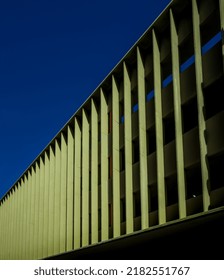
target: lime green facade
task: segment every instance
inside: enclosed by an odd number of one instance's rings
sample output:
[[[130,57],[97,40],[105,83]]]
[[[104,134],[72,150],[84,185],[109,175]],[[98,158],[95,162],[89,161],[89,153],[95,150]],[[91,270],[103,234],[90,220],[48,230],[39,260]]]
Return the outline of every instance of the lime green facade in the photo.
[[[89,246],[147,229],[159,227],[171,222],[192,217],[224,206],[224,105],[222,97],[224,93],[224,0],[173,0],[124,57],[39,155],[0,201],[0,259],[41,259]]]

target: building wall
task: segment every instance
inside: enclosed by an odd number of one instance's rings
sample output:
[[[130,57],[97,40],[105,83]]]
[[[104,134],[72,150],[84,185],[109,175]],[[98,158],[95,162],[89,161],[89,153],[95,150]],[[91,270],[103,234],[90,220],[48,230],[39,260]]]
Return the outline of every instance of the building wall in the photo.
[[[198,214],[224,205],[224,178],[223,174],[224,160],[224,104],[222,97],[224,90],[223,70],[224,66],[224,39],[223,35],[224,23],[224,0],[174,0],[170,4],[105,79],[96,90],[34,161],[0,202],[0,259],[40,259],[84,247],[127,234]]]

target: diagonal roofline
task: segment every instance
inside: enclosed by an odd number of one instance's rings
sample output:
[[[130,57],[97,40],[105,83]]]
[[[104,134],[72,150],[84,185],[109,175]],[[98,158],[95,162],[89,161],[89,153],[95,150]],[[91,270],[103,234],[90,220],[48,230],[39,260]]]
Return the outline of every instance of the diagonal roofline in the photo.
[[[170,2],[164,9],[155,19],[151,24],[143,33],[120,60],[107,75],[92,92],[89,96],[79,107],[75,112],[69,119],[65,124],[56,134],[52,139],[35,158],[24,171],[18,179],[14,182],[9,190],[0,198],[0,202],[4,200],[7,196],[16,186],[16,185],[35,163],[53,143],[57,138],[59,138],[61,132],[63,132],[69,124],[71,124],[75,116],[78,116],[81,112],[82,108],[86,106],[90,101],[92,97],[96,96],[98,92],[103,85],[115,71],[131,53],[140,43],[149,32],[150,34],[151,30],[156,26],[154,25],[159,25],[163,15],[166,15],[170,8],[179,5],[184,6],[187,2],[191,1],[189,0],[171,0]]]

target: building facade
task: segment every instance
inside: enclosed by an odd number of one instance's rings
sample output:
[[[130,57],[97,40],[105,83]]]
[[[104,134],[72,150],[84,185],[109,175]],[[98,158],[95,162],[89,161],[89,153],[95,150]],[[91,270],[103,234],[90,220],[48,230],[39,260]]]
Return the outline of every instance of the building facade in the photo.
[[[224,0],[173,0],[169,5],[123,58],[41,153],[0,201],[0,259],[41,259],[68,252],[89,248],[95,244],[100,244],[152,229],[159,229],[167,225],[219,209],[224,205],[224,104],[222,96],[224,91]]]

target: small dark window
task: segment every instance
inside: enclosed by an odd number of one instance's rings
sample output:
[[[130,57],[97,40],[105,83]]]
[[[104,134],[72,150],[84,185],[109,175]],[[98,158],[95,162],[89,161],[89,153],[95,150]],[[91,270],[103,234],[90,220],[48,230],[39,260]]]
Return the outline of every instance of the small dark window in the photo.
[[[109,226],[112,226],[113,220],[113,209],[112,204],[109,204]]]
[[[124,122],[124,104],[123,99],[119,104],[119,115],[120,123],[123,124]]]
[[[122,198],[121,201],[121,213],[120,211],[121,215],[121,222],[127,221],[126,220],[126,209],[125,198]]]
[[[111,133],[112,129],[112,112],[110,112],[112,111],[108,112],[108,134]]]
[[[187,199],[191,198],[196,197],[201,194],[202,194],[202,182],[201,173],[201,169],[200,165],[186,170],[185,174],[186,184],[186,191]]]
[[[101,209],[98,209],[98,230],[102,229],[101,228]]]
[[[134,145],[132,145],[133,149],[133,164],[137,162],[139,162],[139,138],[135,138],[137,139],[133,140],[132,144]]]
[[[152,185],[148,187],[149,195],[149,200],[150,212],[152,212],[158,210],[158,198],[157,185],[155,184],[156,185]]]
[[[204,98],[205,112],[205,116],[206,120],[210,118],[220,112],[224,110],[223,94],[224,90],[224,84],[223,79],[217,81],[208,87],[204,89]]]
[[[147,154],[149,155],[156,151],[156,139],[155,130],[155,126],[154,126],[148,130],[147,131]]]
[[[108,178],[110,179],[112,176],[112,156],[109,156],[108,159]]]
[[[173,113],[171,114],[165,118],[164,118],[163,122],[164,132],[164,143],[165,145],[174,140],[175,138],[175,124],[174,115]]]
[[[224,186],[224,178],[223,174],[224,166],[224,153],[213,157],[211,157],[208,159],[209,169],[210,178],[211,190],[214,190],[220,188]]]
[[[101,141],[101,125],[99,121],[98,124],[98,141]]]
[[[134,217],[138,217],[141,216],[141,207],[140,196],[140,192],[136,192],[138,193],[134,193]]]
[[[125,169],[125,152],[123,147],[120,151],[120,171],[124,171]]]
[[[182,113],[183,129],[184,133],[188,131],[197,126],[198,126],[198,114],[197,103],[197,99],[195,98],[194,98],[188,102],[189,103],[183,105],[182,108]]]
[[[98,167],[98,183],[100,186],[101,182],[101,164],[99,164]]]
[[[177,182],[177,178],[176,174],[174,175],[169,177],[165,179],[166,189],[166,202],[167,206],[172,205],[178,203],[178,193]]]

